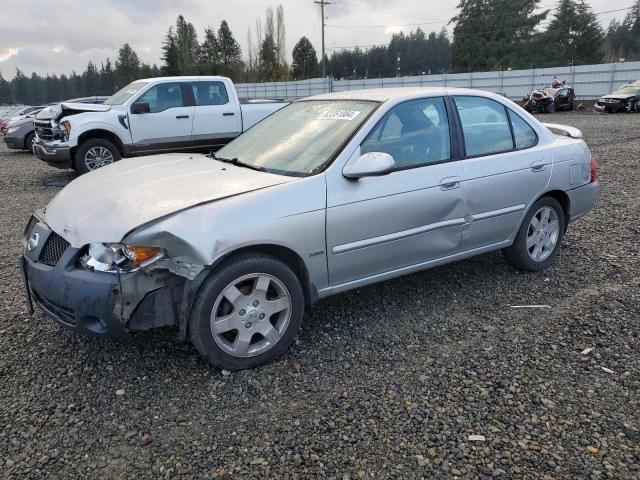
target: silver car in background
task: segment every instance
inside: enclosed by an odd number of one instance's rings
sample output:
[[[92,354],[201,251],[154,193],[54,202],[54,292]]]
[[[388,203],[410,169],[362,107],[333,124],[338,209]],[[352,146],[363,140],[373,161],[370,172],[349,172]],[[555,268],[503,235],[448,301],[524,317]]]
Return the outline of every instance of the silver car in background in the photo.
[[[25,231],[22,262],[28,302],[32,300],[58,324],[87,334],[114,335],[172,325],[214,365],[233,370],[259,366],[285,351],[300,328],[305,307],[323,297],[501,248],[507,261],[517,269],[535,271],[548,267],[557,255],[567,226],[593,208],[598,191],[595,164],[579,130],[559,125],[544,126],[518,106],[499,95],[474,90],[442,89],[380,89],[326,94],[295,102],[275,113],[213,155],[169,154],[121,161],[75,180],[30,219]]]

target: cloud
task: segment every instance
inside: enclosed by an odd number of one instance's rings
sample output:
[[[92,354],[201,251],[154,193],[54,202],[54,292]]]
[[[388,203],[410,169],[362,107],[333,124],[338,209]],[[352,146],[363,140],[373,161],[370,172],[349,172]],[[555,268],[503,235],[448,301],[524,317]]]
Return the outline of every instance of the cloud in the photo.
[[[300,37],[306,35],[320,52],[320,8],[311,0],[57,0],[2,0],[2,14],[0,18],[0,72],[6,77],[12,77],[17,66],[27,74],[68,73],[72,70],[83,71],[89,60],[99,65],[106,57],[115,58],[119,49],[125,42],[130,43],[143,62],[161,64],[162,42],[169,26],[174,24],[178,15],[182,14],[195,25],[201,39],[206,26],[217,28],[223,18],[227,20],[236,38],[247,56],[247,31],[250,27],[255,40],[254,24],[257,18],[263,18],[266,8],[280,3],[284,6],[287,35],[287,50],[289,54]],[[445,0],[438,3],[421,0],[331,0],[325,11],[327,19],[326,42],[329,54],[338,47],[387,43],[392,33],[401,30],[408,31],[420,27],[425,31],[440,30],[455,13],[458,0]],[[609,10],[628,6],[628,0],[591,0],[595,11]],[[555,0],[542,0],[541,4],[546,7],[554,5]],[[614,14],[598,17],[606,25]]]

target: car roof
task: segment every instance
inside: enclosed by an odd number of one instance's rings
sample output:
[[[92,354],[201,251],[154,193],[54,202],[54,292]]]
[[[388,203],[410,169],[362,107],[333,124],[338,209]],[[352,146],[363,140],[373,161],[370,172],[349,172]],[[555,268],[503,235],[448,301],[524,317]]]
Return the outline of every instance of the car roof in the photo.
[[[399,88],[380,88],[355,90],[327,93],[313,96],[305,98],[304,100],[354,100],[384,102],[392,100],[397,100],[418,98],[424,96],[465,95],[483,96],[490,98],[502,97],[495,93],[480,90],[464,88],[432,87],[401,87]]]
[[[166,77],[155,77],[135,80],[135,82],[155,82],[159,81],[161,82],[170,81],[174,82],[191,81],[210,81],[214,80],[219,81],[228,80],[228,77],[218,76],[170,76]]]

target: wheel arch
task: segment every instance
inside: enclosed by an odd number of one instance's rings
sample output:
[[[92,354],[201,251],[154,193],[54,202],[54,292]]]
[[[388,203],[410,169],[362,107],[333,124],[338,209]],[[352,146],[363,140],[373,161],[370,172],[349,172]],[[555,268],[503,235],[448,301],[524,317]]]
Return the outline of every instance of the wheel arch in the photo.
[[[275,244],[257,244],[242,247],[227,253],[216,260],[209,268],[213,271],[222,264],[230,261],[242,255],[251,254],[263,254],[271,256],[281,261],[291,268],[300,282],[302,287],[305,299],[305,305],[311,305],[317,301],[318,295],[316,287],[311,283],[308,269],[304,261],[298,253],[287,247]]]
[[[570,203],[570,199],[568,195],[565,191],[559,190],[551,190],[539,196],[535,201],[537,201],[541,198],[547,196],[553,198],[559,202],[563,210],[564,220],[564,227],[565,233],[567,229],[569,221]]]
[[[126,152],[124,144],[118,135],[108,130],[99,128],[95,128],[82,133],[78,138],[77,145],[72,151],[72,153],[75,157],[75,154],[82,144],[88,140],[98,138],[110,141],[117,147],[121,156],[124,157]]]

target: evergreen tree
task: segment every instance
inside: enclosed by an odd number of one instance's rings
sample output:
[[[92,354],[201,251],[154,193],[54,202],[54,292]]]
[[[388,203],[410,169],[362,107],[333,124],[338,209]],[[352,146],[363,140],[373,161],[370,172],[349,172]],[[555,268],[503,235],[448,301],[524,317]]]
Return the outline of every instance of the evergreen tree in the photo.
[[[12,80],[12,97],[14,101],[19,104],[28,104],[32,103],[31,101],[29,89],[29,82],[27,78],[22,71],[17,67],[15,76]]]
[[[596,63],[602,59],[602,50],[604,34],[595,14],[584,0],[560,0],[556,9],[554,17],[544,35],[546,46],[553,59],[553,64],[585,64]]]
[[[163,53],[162,60],[164,61],[163,70],[166,75],[171,76],[175,76],[180,75],[180,68],[175,34],[173,32],[173,27],[170,27],[165,37],[165,40],[162,47]]]
[[[542,57],[542,53],[538,54],[539,35],[536,30],[541,21],[546,18],[548,11],[533,13],[538,7],[539,0],[461,0],[458,6],[459,12],[451,21],[455,23],[452,50],[454,71],[490,70],[509,67],[516,68],[527,66]]]
[[[318,61],[316,52],[313,46],[307,37],[303,36],[295,46],[292,53],[293,57],[292,71],[292,75],[295,80],[314,78],[318,72]]]
[[[140,65],[140,61],[138,56],[128,43],[125,43],[119,51],[118,57],[115,62],[117,83],[119,87],[122,87],[138,78]]]
[[[101,68],[100,75],[100,94],[109,96],[113,94],[117,89],[117,85],[116,74],[114,70],[111,62],[108,57]]]
[[[200,50],[200,56],[201,72],[204,74],[215,74],[219,71],[220,57],[220,47],[217,39],[215,33],[212,28],[208,27],[205,30],[205,38]]]
[[[7,80],[3,78],[1,71],[0,74],[0,105],[10,104],[13,103],[12,93],[10,84]]]
[[[177,61],[177,75],[190,75],[197,74],[200,53],[200,49],[195,28],[191,23],[186,21],[182,15],[177,18],[175,34],[173,38],[173,48],[175,48],[175,58]]]
[[[100,80],[98,70],[93,62],[89,61],[86,69],[82,76],[82,87],[81,96],[92,96],[97,95],[99,90],[100,84]]]
[[[276,81],[279,76],[279,66],[277,60],[276,46],[275,45],[274,39],[271,33],[267,33],[260,49],[260,76],[262,81]]]
[[[234,37],[225,19],[223,20],[218,31],[218,38],[220,57],[222,65],[226,73],[228,74],[233,71],[234,67],[241,63],[241,50],[240,46]]]

